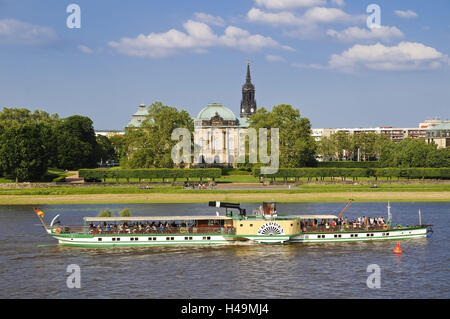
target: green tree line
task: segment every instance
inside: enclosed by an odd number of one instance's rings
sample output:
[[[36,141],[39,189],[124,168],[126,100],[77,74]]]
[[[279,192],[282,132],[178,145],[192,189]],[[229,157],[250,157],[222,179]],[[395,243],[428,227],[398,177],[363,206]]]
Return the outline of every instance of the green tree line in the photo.
[[[71,170],[82,168],[94,168],[107,151],[102,144],[97,142],[92,121],[87,117],[77,115],[61,118],[56,114],[51,115],[44,111],[32,111],[22,108],[5,108],[0,113],[0,175],[18,181],[39,181],[46,173],[49,167]]]

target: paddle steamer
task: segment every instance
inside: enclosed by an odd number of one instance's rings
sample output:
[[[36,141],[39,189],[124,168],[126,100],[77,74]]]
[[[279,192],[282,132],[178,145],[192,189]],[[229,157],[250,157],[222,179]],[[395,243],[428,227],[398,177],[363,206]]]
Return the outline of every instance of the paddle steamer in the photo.
[[[48,226],[44,221],[44,214],[40,209],[35,210],[44,228],[48,234],[57,240],[60,245],[86,247],[119,247],[142,246],[183,245],[217,245],[255,243],[277,244],[286,243],[310,243],[356,241],[393,240],[426,237],[432,225],[416,225],[412,226],[392,225],[389,218],[387,223],[367,224],[366,220],[362,223],[350,223],[341,217],[350,204],[351,200],[339,215],[278,215],[275,202],[266,202],[252,213],[248,215],[245,209],[241,208],[239,203],[209,202],[210,207],[225,208],[225,214],[220,216],[219,212],[211,216],[173,216],[99,217],[84,217],[84,225],[78,226],[62,225],[57,214]]]

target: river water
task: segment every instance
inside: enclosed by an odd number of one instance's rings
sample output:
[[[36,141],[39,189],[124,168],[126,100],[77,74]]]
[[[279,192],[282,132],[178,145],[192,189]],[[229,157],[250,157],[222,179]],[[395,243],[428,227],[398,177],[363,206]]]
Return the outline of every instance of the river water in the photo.
[[[396,243],[392,241],[380,242],[312,244],[179,247],[111,248],[106,249],[63,247],[55,245],[55,240],[47,235],[39,224],[31,206],[0,206],[0,298],[278,298],[450,298],[449,245],[450,203],[391,203],[394,223],[409,224],[418,224],[418,209],[422,210],[422,224],[434,224],[431,238],[402,240],[401,245],[404,252],[400,257],[392,252]],[[66,224],[81,224],[83,216],[96,216],[101,209],[109,208],[116,212],[125,207],[130,209],[134,216],[157,215],[202,215],[215,214],[215,209],[203,204],[129,204],[125,205],[52,205],[39,207],[46,213],[45,218],[47,222],[57,214],[61,214],[61,221]],[[279,203],[277,207],[279,214],[338,214],[345,204],[339,203],[305,203],[285,204]],[[349,217],[366,216],[387,216],[386,203],[353,203],[345,215]],[[381,272],[381,288],[369,289],[366,282],[373,272],[367,272],[367,267],[372,264],[378,265]],[[73,264],[80,266],[80,288],[68,288],[66,282],[71,273],[67,272],[67,267]],[[249,213],[259,204],[243,204]]]

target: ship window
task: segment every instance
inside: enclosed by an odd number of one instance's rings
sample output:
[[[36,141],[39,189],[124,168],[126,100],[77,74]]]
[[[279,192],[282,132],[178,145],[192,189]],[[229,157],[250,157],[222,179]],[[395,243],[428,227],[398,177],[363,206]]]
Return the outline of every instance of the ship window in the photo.
[[[240,224],[240,227],[243,227],[243,224]]]
[[[342,236],[341,234],[338,235],[340,239]]]
[[[149,237],[148,240],[150,241],[154,238],[151,237]]]
[[[210,240],[212,238],[209,236],[208,235],[207,240]]]
[[[350,237],[353,237],[355,235],[351,234]]]
[[[367,237],[370,237],[371,234],[367,234]]]
[[[184,237],[185,241],[186,240],[190,239],[188,237]]]
[[[334,238],[337,238],[337,235],[334,235]]]
[[[120,241],[120,238],[117,238],[117,241]]]
[[[189,237],[189,240],[193,240],[193,237]]]
[[[325,238],[325,235],[322,235],[322,238]]]
[[[102,241],[102,238],[98,238],[98,241]]]
[[[170,240],[170,237],[166,237],[166,240]]]
[[[117,238],[112,238],[112,241],[115,241],[116,239]]]
[[[171,240],[174,240],[174,237],[171,237]]]
[[[139,239],[140,238],[135,238],[135,241],[138,241]]]
[[[358,237],[358,234],[355,234],[355,237]]]
[[[133,239],[135,238],[130,238],[131,241],[135,240]]]
[[[253,224],[250,224],[250,227],[253,227]]]
[[[320,234],[319,236],[318,234],[317,238],[321,238]]]
[[[294,224],[291,224],[291,228],[293,225]]]
[[[389,233],[386,233],[386,236],[389,236]]]
[[[206,240],[206,237],[203,237],[203,240]]]

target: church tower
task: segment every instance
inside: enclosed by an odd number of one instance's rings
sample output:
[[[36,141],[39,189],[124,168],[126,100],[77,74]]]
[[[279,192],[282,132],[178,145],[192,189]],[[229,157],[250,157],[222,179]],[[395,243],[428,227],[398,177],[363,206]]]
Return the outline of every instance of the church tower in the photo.
[[[250,66],[250,62],[248,62],[247,69],[246,83],[242,86],[242,98],[240,112],[240,117],[243,118],[247,118],[251,115],[255,114],[257,108],[255,98],[255,88],[253,84],[251,83]]]

